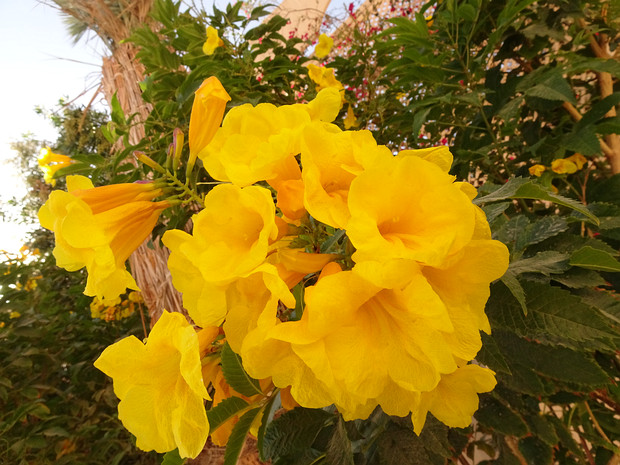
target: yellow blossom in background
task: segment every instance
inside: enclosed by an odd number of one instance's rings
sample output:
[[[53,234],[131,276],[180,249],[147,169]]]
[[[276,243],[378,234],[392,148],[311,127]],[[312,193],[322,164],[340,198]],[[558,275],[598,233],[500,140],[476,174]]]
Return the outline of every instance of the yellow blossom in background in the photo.
[[[345,118],[344,121],[344,126],[347,130],[353,127],[359,126],[359,122],[355,116],[352,106],[349,104],[347,109],[347,113]]]
[[[532,166],[528,169],[530,175],[533,176],[540,177],[546,169],[545,165],[537,164]]]
[[[16,319],[21,317],[21,313],[20,313],[16,311],[11,311],[9,314],[9,319]]]
[[[2,321],[1,323],[0,321],[0,328],[4,328],[6,325],[6,323]]]
[[[210,399],[202,379],[201,352],[198,335],[182,314],[164,312],[153,328],[145,344],[133,336],[125,338],[105,349],[94,365],[113,379],[114,392],[120,400],[118,408],[119,418],[127,429],[136,436],[136,445],[144,451],[154,450],[160,454],[178,448],[181,457],[195,458],[203,448],[209,433],[209,426],[204,405],[204,399]]]
[[[334,42],[332,38],[328,36],[323,32],[319,37],[318,43],[314,51],[314,55],[318,58],[321,59],[327,56],[330,52],[334,44]]]
[[[38,164],[44,175],[44,181],[54,187],[56,183],[54,176],[57,171],[70,165],[75,162],[70,157],[52,152],[49,147],[45,147],[40,150],[38,161]]]
[[[84,294],[112,300],[125,292],[126,288],[137,289],[137,285],[125,267],[125,262],[133,251],[138,247],[151,232],[163,210],[169,206],[168,201],[154,202],[150,201],[160,195],[162,191],[150,183],[118,184],[94,188],[92,183],[88,178],[81,176],[67,176],[68,192],[60,191],[53,191],[48,200],[39,211],[39,220],[42,226],[54,232],[56,243],[53,253],[59,266],[73,272],[85,266],[89,274]]]
[[[551,166],[551,170],[559,174],[570,174],[575,173],[578,169],[577,164],[572,161],[568,159],[557,159],[552,162]]]
[[[211,26],[206,27],[206,40],[202,48],[203,52],[207,55],[212,55],[218,47],[223,46],[224,44],[223,40],[220,38],[217,30]]]
[[[336,79],[333,68],[322,67],[312,64],[308,64],[308,76],[316,85],[317,91],[327,88],[333,88],[339,91],[342,100],[344,100],[344,87],[341,82]]]
[[[578,153],[576,153],[566,159],[567,160],[572,162],[577,166],[577,170],[581,170],[586,162],[587,164],[587,159],[582,155]]]

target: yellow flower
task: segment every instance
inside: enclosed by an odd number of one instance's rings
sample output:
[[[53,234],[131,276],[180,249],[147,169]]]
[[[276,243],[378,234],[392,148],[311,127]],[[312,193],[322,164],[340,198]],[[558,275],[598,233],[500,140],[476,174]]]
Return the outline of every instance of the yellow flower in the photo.
[[[219,128],[222,121],[227,102],[231,99],[219,80],[215,77],[210,77],[205,80],[196,92],[191,112],[189,128],[189,136],[190,160],[187,165],[193,166],[195,160],[198,155],[212,140]]]
[[[223,40],[219,38],[218,31],[211,26],[206,27],[206,40],[202,48],[203,52],[207,55],[212,55],[218,47],[223,46],[224,44]]]
[[[263,180],[269,181],[280,178],[288,162],[300,152],[300,131],[313,120],[318,119],[324,121],[328,118],[336,118],[341,104],[335,96],[334,90],[321,92],[314,100],[307,104],[286,105],[279,107],[266,103],[255,106],[248,104],[235,107],[229,111],[212,141],[198,156],[202,159],[205,168],[214,179],[231,182],[241,187],[247,186]]]
[[[15,311],[11,311],[9,315],[9,319],[16,319],[21,317],[21,314],[19,312]]]
[[[578,153],[576,153],[566,159],[572,162],[577,166],[577,170],[581,170],[586,162],[587,164],[587,159],[582,155]]]
[[[195,322],[201,327],[221,324],[227,312],[227,290],[237,279],[250,277],[266,259],[270,243],[276,240],[279,230],[275,220],[275,210],[270,190],[255,186],[241,188],[227,183],[213,188],[206,197],[204,209],[193,217],[194,227],[192,235],[179,230],[170,230],[165,233],[162,240],[171,252],[168,263],[174,285],[183,295],[184,305]]]
[[[153,328],[145,344],[133,336],[127,337],[105,349],[94,365],[113,379],[114,391],[120,401],[118,408],[119,418],[127,429],[136,436],[138,447],[146,451],[154,450],[161,453],[178,448],[181,457],[195,458],[203,448],[209,433],[209,426],[204,405],[204,399],[210,399],[202,378],[199,337],[181,314],[164,312]]]
[[[555,173],[562,174],[570,174],[575,173],[578,169],[577,164],[572,161],[568,159],[557,159],[552,161],[551,168]]]
[[[323,32],[319,37],[318,43],[315,49],[314,53],[317,58],[321,59],[327,56],[330,52],[332,48],[334,43],[333,39],[328,36]]]
[[[411,414],[415,432],[419,435],[424,425],[426,416],[429,411],[439,420],[449,426],[463,428],[470,425],[472,417],[478,406],[478,393],[489,392],[495,387],[496,383],[493,370],[470,364],[462,366],[452,373],[443,375],[438,385],[431,391],[422,393],[420,399],[420,406]]]
[[[347,130],[353,127],[355,127],[359,125],[359,123],[353,112],[352,106],[349,103],[346,116],[344,120],[344,126]]]
[[[344,228],[350,215],[347,203],[350,185],[357,175],[368,165],[379,161],[393,158],[392,153],[385,146],[378,146],[369,131],[342,131],[334,125],[327,125],[320,123],[314,123],[303,129],[301,161],[303,168],[302,177],[305,186],[304,203],[309,213],[317,220],[337,228]]]
[[[476,223],[477,213],[467,193],[462,190],[461,183],[454,183],[454,177],[447,174],[443,167],[420,156],[414,156],[408,151],[395,157],[384,159],[370,167],[351,182],[348,203],[351,216],[346,226],[348,236],[357,250],[353,257],[354,261],[369,260],[409,259],[433,266],[440,265],[445,257],[461,249],[471,240]]]
[[[0,328],[4,328],[6,325],[7,324],[3,321],[1,322],[0,323]]]
[[[530,175],[533,176],[540,177],[542,174],[546,169],[547,168],[543,165],[539,164],[535,164],[528,169]]]
[[[53,153],[49,147],[45,147],[40,150],[40,154],[38,160],[38,164],[44,174],[44,181],[54,187],[56,183],[54,176],[57,171],[70,165],[74,162],[69,156]]]
[[[41,208],[38,215],[41,225],[55,233],[56,244],[53,253],[59,266],[73,272],[85,266],[89,274],[84,294],[101,298],[112,299],[125,292],[126,288],[138,289],[134,280],[125,268],[125,262],[132,252],[148,237],[156,223],[161,212],[170,205],[167,201],[155,202],[150,201],[161,194],[161,190],[157,188],[151,183],[118,184],[94,188],[90,180],[82,176],[67,176],[68,192],[60,191],[53,191],[48,200]]]
[[[344,100],[344,87],[340,81],[335,78],[334,69],[330,68],[322,67],[312,64],[308,64],[308,76],[316,85],[317,90],[319,91],[326,88],[333,88],[339,91],[342,99]]]

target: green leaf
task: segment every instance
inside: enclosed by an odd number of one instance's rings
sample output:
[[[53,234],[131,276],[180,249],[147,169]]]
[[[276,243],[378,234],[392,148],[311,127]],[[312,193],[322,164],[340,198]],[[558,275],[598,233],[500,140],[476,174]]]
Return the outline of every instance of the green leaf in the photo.
[[[511,293],[516,300],[519,304],[524,315],[527,315],[528,311],[526,301],[526,297],[525,292],[519,281],[514,274],[506,272],[501,278],[501,281]]]
[[[272,396],[268,403],[264,406],[263,410],[263,414],[261,420],[261,424],[258,430],[257,435],[257,447],[259,454],[259,459],[266,462],[266,458],[264,452],[264,437],[267,426],[273,421],[274,415],[277,409],[281,407],[280,394],[279,392],[277,396]],[[278,401],[276,404],[276,398]]]
[[[323,410],[297,407],[279,417],[270,423],[265,431],[264,442],[264,454],[267,459],[273,460],[276,458],[300,452],[311,447],[319,433],[324,427],[335,420],[335,416]]]
[[[121,126],[126,124],[126,119],[124,113],[117,96],[116,91],[113,96],[110,104],[111,108],[111,118],[114,123]]]
[[[615,92],[596,103],[590,108],[576,124],[574,128],[579,129],[591,125],[604,118],[608,111],[620,102],[620,92]]]
[[[228,440],[224,458],[224,465],[236,465],[240,454],[245,442],[246,437],[251,427],[253,422],[262,409],[261,406],[248,411],[243,415],[235,425]]]
[[[526,424],[520,415],[489,394],[480,396],[480,407],[474,415],[477,420],[482,424],[504,434],[514,436],[520,437],[528,433],[528,429]]]
[[[523,438],[519,441],[518,448],[529,465],[551,465],[553,457],[553,452],[551,446],[547,444],[540,439],[534,436],[528,436],[530,437]]]
[[[562,289],[544,284],[528,282],[524,282],[523,286],[527,297],[526,302],[528,312],[527,317],[520,311],[519,307],[505,290],[499,289],[491,295],[487,309],[487,314],[493,328],[506,328],[521,336],[552,344],[558,344],[578,349],[614,350],[615,344],[619,336],[608,321],[599,316],[596,311],[584,303],[577,297]]]
[[[241,358],[234,352],[226,342],[221,351],[221,362],[223,374],[227,382],[233,389],[241,394],[249,397],[258,394],[263,394],[258,381],[250,377],[244,369],[242,363]]]
[[[476,356],[476,360],[497,372],[500,371],[508,374],[512,374],[510,368],[506,362],[493,336],[481,332],[482,347]]]
[[[381,465],[429,465],[431,462],[424,446],[418,437],[409,429],[389,429],[380,435],[377,441],[377,447],[380,458]]]
[[[435,418],[433,415],[429,414],[426,419],[424,427],[419,437],[428,453],[444,458],[450,457],[452,456],[451,447],[448,437],[449,428],[444,424]]]
[[[552,101],[560,101],[576,103],[576,101],[572,87],[559,71],[546,72],[544,76],[543,81],[525,90],[524,94],[527,96],[536,97]]]
[[[161,463],[161,465],[182,465],[185,463],[185,459],[181,458],[179,454],[178,449],[174,449],[173,451],[170,451],[164,454],[163,459]]]
[[[214,431],[225,422],[236,415],[241,411],[247,408],[249,405],[245,400],[238,397],[233,396],[222,401],[206,413],[209,421],[210,430]]]
[[[326,451],[326,460],[331,465],[354,465],[353,455],[351,442],[348,437],[344,421],[340,415],[336,422],[333,434],[329,440]]]
[[[492,193],[482,197],[474,199],[473,203],[477,205],[485,204],[491,202],[509,199],[531,199],[549,201],[575,210],[581,213],[591,220],[595,224],[599,224],[598,218],[589,211],[586,206],[574,200],[553,193],[534,181],[524,178],[511,178],[507,183]]]
[[[494,336],[503,354],[511,367],[517,363],[541,376],[574,385],[594,387],[601,387],[609,383],[608,376],[594,361],[589,355],[566,348],[555,346],[548,346],[521,338],[511,332],[498,329],[494,330]]]
[[[537,413],[532,415],[528,415],[525,419],[535,437],[538,437],[550,446],[555,446],[559,440],[552,423],[551,424],[547,416]]]
[[[584,246],[572,254],[570,258],[570,265],[593,270],[612,272],[620,272],[620,263],[612,255],[605,251],[594,248],[590,246]]]
[[[554,251],[545,251],[537,253],[534,257],[516,260],[510,263],[508,272],[514,276],[524,273],[540,273],[546,276],[553,273],[561,273],[565,271],[569,268],[568,262],[569,256],[565,254]]]

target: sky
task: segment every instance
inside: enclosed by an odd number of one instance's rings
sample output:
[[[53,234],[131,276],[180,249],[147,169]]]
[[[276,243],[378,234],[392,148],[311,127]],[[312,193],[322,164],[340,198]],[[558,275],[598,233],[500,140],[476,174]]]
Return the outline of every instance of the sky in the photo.
[[[10,148],[11,142],[20,140],[25,133],[32,133],[37,138],[53,142],[56,138],[56,131],[45,118],[35,113],[34,109],[37,105],[52,111],[61,97],[76,98],[86,90],[92,88],[77,101],[86,105],[93,95],[94,90],[100,78],[101,53],[96,48],[95,41],[81,42],[74,46],[58,11],[54,8],[34,0],[0,0],[0,62],[4,71],[0,75],[3,109],[0,113],[0,203],[3,209],[10,198],[23,196],[25,189],[8,160],[14,156]],[[0,221],[0,250],[16,251],[23,243],[25,231],[22,226]]]

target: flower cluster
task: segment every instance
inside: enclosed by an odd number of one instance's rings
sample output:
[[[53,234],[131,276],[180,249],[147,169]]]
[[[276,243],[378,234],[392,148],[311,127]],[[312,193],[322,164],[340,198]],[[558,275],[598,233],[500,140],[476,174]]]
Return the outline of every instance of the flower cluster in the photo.
[[[582,169],[587,162],[587,160],[583,155],[576,153],[567,158],[553,160],[550,167],[540,164],[535,164],[529,168],[529,174],[533,176],[540,177],[545,171],[549,170],[557,174],[572,174]]]
[[[346,420],[366,418],[379,405],[388,415],[411,416],[416,433],[421,431],[428,412],[449,426],[467,427],[478,404],[478,393],[490,391],[496,385],[493,371],[472,362],[481,347],[480,331],[491,331],[484,310],[490,283],[506,272],[509,252],[502,243],[493,240],[483,211],[472,203],[477,189],[448,174],[453,158],[446,146],[397,153],[377,143],[370,132],[343,130],[333,123],[343,104],[340,87],[325,83],[315,99],[303,104],[278,106],[267,104],[235,106],[223,117],[229,96],[216,78],[209,78],[197,91],[190,120],[188,174],[198,158],[217,184],[204,197],[193,193],[188,201],[197,201],[202,209],[192,217],[192,232],[171,229],[161,239],[170,252],[168,268],[196,330],[179,314],[164,313],[144,343],[130,336],[105,350],[95,365],[113,378],[121,422],[136,436],[139,448],[161,452],[178,448],[181,457],[196,457],[210,433],[216,444],[226,443],[236,415],[211,432],[204,405],[212,392],[214,407],[232,395],[260,408],[279,391],[283,406],[317,408],[335,405]],[[42,224],[56,233],[55,255],[60,265],[72,270],[85,266],[90,276],[86,294],[108,299],[136,286],[123,264],[129,254],[146,236],[170,201],[152,201],[167,192],[160,182],[93,188],[85,178],[69,177],[68,192],[54,192],[39,214]],[[252,392],[237,393],[222,372],[225,349],[239,356],[247,375],[260,381]],[[144,155],[139,158],[179,185],[177,176]],[[177,172],[180,149],[173,147],[169,164]],[[186,180],[184,193],[192,189]],[[349,125],[355,118],[350,108]]]
[[[55,187],[56,181],[54,177],[57,171],[70,165],[75,162],[68,156],[52,152],[49,147],[45,147],[40,150],[40,154],[38,160],[38,164],[44,175],[44,181]]]
[[[102,300],[95,296],[90,304],[91,316],[94,319],[100,319],[108,322],[121,320],[127,318],[135,312],[137,306],[143,303],[143,299],[141,293],[135,291],[131,291],[124,300],[118,297],[112,300]]]

